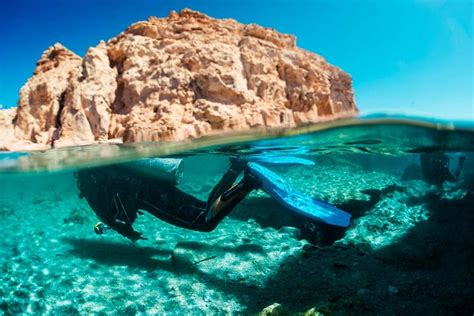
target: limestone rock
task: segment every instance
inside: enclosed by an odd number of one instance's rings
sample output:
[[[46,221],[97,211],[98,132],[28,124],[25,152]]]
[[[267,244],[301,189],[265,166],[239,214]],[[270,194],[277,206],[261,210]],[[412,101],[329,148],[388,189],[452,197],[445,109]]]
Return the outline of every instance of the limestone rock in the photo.
[[[31,141],[32,143],[49,144],[56,135],[53,135],[60,123],[60,113],[64,104],[66,90],[70,85],[70,79],[79,75],[81,63],[81,58],[65,48],[60,44],[57,43],[45,51],[38,62],[34,74],[21,89],[16,118],[14,123],[15,127],[15,136],[20,139]]]
[[[10,143],[14,142],[14,127],[13,123],[16,113],[16,109],[5,109],[0,111],[0,150],[5,150]]]
[[[55,145],[62,146],[92,143],[96,141],[103,141],[108,139],[108,132],[110,123],[111,107],[115,99],[117,70],[111,67],[107,54],[107,47],[104,41],[97,46],[88,50],[82,62],[81,75],[70,79],[70,83],[66,91],[64,101],[64,107],[60,115],[60,124]]]
[[[89,49],[83,60],[59,44],[47,49],[38,62],[34,74],[22,88],[14,125],[16,141],[36,144],[41,147],[87,144],[112,140],[125,142],[171,140],[176,141],[230,131],[239,131],[258,128],[291,127],[306,123],[315,123],[357,114],[350,77],[340,69],[329,64],[320,56],[296,47],[295,37],[255,25],[244,25],[230,19],[214,19],[200,13],[185,9],[179,13],[173,12],[166,18],[154,18],[133,24],[118,36]]]

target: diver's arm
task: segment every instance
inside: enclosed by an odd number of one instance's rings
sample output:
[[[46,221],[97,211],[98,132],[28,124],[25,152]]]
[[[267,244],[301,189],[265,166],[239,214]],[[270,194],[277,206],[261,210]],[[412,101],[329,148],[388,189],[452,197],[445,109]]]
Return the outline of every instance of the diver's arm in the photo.
[[[137,216],[138,208],[132,197],[135,184],[130,178],[124,176],[111,167],[100,167],[77,170],[75,173],[80,198],[85,198],[90,207],[101,221],[109,227],[133,241],[140,239],[144,239],[139,232],[135,231],[132,226]]]

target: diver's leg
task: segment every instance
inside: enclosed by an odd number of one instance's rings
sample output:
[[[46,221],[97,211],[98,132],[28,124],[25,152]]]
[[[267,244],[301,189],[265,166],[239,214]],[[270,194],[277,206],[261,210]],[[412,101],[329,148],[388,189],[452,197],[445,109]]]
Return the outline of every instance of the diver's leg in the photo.
[[[441,174],[443,175],[442,177],[443,181],[455,182],[458,180],[462,170],[464,164],[465,156],[460,156],[458,160],[458,163],[455,171],[453,174],[449,169],[449,159],[443,166]]]
[[[140,204],[139,208],[145,210],[156,217],[170,224],[184,228],[196,230],[197,223],[205,221],[199,219],[205,217],[207,203],[198,199],[193,196],[186,193],[174,186],[166,185],[162,184],[158,185],[149,182],[141,191],[138,200]]]
[[[166,192],[162,191],[152,193],[151,190],[147,190],[139,197],[140,208],[145,210],[164,221],[183,228],[199,231],[208,232],[213,230],[232,209],[254,189],[258,187],[257,180],[247,173],[240,183],[232,187],[220,195],[213,201],[209,203],[204,202],[174,187],[167,188]]]
[[[239,175],[243,172],[247,164],[247,162],[243,160],[236,158],[233,157],[229,158],[230,166],[226,172],[221,178],[219,182],[215,185],[208,198],[207,203],[211,204],[215,201],[217,197],[221,195],[230,188],[237,179]]]
[[[234,209],[236,205],[244,199],[250,192],[259,187],[259,181],[249,173],[245,173],[243,179],[237,184],[215,198],[215,200],[208,204],[205,218],[205,222],[202,227],[204,231],[211,231]]]
[[[458,160],[458,164],[454,174],[453,177],[453,181],[457,181],[458,180],[466,158],[465,156],[460,156]]]
[[[169,223],[184,228],[201,231],[212,231],[217,225],[235,206],[239,202],[250,192],[256,187],[252,175],[246,175],[238,185],[231,187],[240,174],[244,169],[247,163],[238,159],[230,158],[231,166],[212,190],[206,203],[182,191],[174,186],[157,185],[151,182],[144,185],[139,198],[140,208]]]

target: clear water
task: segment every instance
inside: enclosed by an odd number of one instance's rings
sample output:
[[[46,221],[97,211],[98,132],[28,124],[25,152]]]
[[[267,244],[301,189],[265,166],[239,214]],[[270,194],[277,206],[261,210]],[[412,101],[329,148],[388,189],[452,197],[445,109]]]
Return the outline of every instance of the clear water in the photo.
[[[0,158],[0,221],[3,234],[0,240],[0,313],[103,314],[177,314],[256,313],[276,302],[289,313],[305,312],[312,308],[324,314],[471,314],[474,309],[474,267],[474,122],[452,122],[399,116],[383,117],[379,116],[291,130],[272,131],[266,134],[243,134],[228,138],[211,138],[181,143],[144,143],[132,145],[100,145],[26,153],[1,153]],[[133,243],[111,230],[103,235],[95,235],[92,227],[98,220],[85,200],[80,198],[73,173],[77,168],[114,164],[149,157],[178,157],[184,159],[184,176],[178,187],[204,201],[227,167],[229,156],[257,154],[273,156],[292,155],[316,161],[315,166],[271,167],[300,192],[326,201],[352,214],[352,225],[345,229],[322,225],[290,212],[260,190],[252,193],[211,233],[202,233],[171,226],[145,212],[133,226],[149,239]],[[457,180],[434,184],[421,172],[420,155],[443,153],[449,158],[450,173],[455,174],[460,156],[466,158]]]

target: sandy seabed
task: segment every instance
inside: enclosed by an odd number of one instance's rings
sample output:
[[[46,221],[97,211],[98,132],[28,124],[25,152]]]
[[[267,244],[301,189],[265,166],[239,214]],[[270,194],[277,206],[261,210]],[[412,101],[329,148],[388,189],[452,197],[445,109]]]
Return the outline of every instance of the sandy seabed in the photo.
[[[76,314],[179,314],[256,313],[276,302],[289,313],[304,312],[312,308],[324,314],[336,315],[357,314],[378,314],[471,315],[474,310],[474,228],[473,190],[462,181],[437,188],[415,178],[402,180],[398,169],[382,167],[373,168],[342,157],[335,159],[321,159],[315,167],[295,167],[275,170],[302,192],[324,199],[353,214],[354,222],[347,231],[316,225],[288,212],[261,191],[253,193],[211,233],[193,232],[171,226],[146,213],[138,219],[135,227],[149,239],[133,243],[113,232],[100,236],[94,235],[92,228],[97,220],[85,201],[78,198],[72,172],[36,175],[2,175],[0,181],[0,221],[3,233],[0,242],[0,313],[9,314],[27,313]],[[202,166],[198,158],[189,158],[182,188],[188,192],[204,198],[218,178],[226,159]]]

